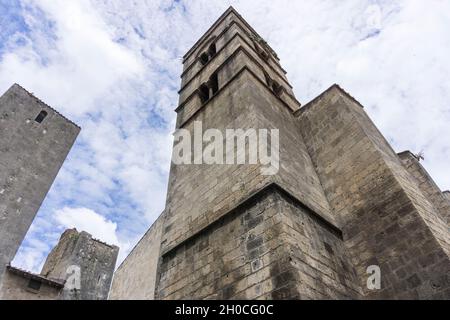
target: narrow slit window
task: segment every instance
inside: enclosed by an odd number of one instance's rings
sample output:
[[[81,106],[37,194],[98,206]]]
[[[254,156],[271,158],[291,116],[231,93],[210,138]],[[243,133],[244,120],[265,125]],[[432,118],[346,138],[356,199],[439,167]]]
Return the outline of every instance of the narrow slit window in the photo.
[[[219,88],[218,77],[217,73],[216,73],[212,75],[209,81],[210,86],[212,91],[212,95],[214,95],[218,92]]]
[[[39,115],[35,118],[35,122],[40,123],[42,123],[47,116],[49,114],[44,110],[40,112]]]
[[[202,104],[203,103],[207,102],[209,99],[209,89],[207,85],[206,84],[202,84],[199,89],[199,93]]]

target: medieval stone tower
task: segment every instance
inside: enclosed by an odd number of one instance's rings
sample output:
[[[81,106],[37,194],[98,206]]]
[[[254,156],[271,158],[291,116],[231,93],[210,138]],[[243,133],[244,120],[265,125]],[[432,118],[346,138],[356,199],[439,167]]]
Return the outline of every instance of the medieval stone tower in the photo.
[[[99,300],[107,298],[118,254],[119,248],[96,240],[89,233],[70,230],[64,232],[58,244],[48,257],[41,274],[36,274],[16,268],[10,265],[34,218],[66,157],[80,132],[80,128],[18,85],[13,85],[0,99],[0,299],[30,299]]]
[[[0,282],[6,265],[12,261],[32,222],[59,170],[67,156],[79,132],[80,128],[18,85],[13,85],[0,99]]]
[[[59,299],[70,300],[105,300],[107,299],[114,270],[119,250],[117,246],[109,245],[93,238],[86,232],[77,232],[77,230],[69,229],[64,232],[58,244],[51,252],[47,258],[42,270],[41,275],[47,278],[57,279],[66,281],[66,287]]]
[[[303,107],[298,101],[275,52],[233,8],[229,8],[185,55],[177,117],[177,129],[185,129],[195,135],[196,122],[201,121],[203,129],[279,129],[279,167],[274,175],[261,174],[261,165],[172,164],[167,198],[166,209],[115,273],[110,299],[355,299],[450,298],[450,237],[449,232],[450,202],[410,152],[397,155],[366,114],[362,105],[338,86],[334,85]],[[368,273],[373,267],[380,269],[381,288],[367,287]]]

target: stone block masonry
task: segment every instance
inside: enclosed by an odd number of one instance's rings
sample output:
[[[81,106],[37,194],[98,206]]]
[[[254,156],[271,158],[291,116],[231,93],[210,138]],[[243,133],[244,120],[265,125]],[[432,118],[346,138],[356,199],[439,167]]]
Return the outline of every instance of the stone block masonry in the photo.
[[[248,199],[223,218],[162,256],[157,294],[157,298],[174,299],[316,299],[333,297],[343,299],[359,297],[356,274],[347,258],[339,229],[315,214],[276,184],[271,184]]]
[[[444,220],[446,220],[448,225],[450,226],[450,203],[444,192],[441,191],[432,178],[421,164],[419,161],[418,157],[409,151],[405,151],[398,154],[404,166],[410,174],[411,177],[417,185],[422,192],[432,204],[436,210]]]
[[[342,226],[346,246],[349,250],[350,257],[358,273],[364,293],[368,298],[409,299],[425,299],[450,297],[450,283],[448,277],[450,270],[449,250],[450,236],[447,225],[430,199],[425,197],[411,174],[403,167],[402,162],[368,117],[361,106],[337,86],[333,86],[319,97],[301,109],[298,114],[304,139],[331,206]],[[381,268],[382,280],[382,288],[378,291],[368,291],[365,285],[366,270],[369,265],[377,265]]]

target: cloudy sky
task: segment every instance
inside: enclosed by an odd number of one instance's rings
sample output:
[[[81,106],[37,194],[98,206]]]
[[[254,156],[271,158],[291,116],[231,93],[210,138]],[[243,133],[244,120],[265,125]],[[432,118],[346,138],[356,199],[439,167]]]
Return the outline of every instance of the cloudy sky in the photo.
[[[191,0],[187,1],[151,0],[0,0],[0,89],[2,93],[16,81],[81,126],[82,132],[35,220],[14,262],[17,266],[34,271],[39,271],[44,259],[65,228],[72,227],[88,231],[101,240],[121,245],[121,261],[164,208],[173,132],[180,80],[182,56],[231,3],[277,52],[300,101],[304,104],[336,82],[365,105],[366,110],[397,151],[409,150],[426,154],[424,164],[443,190],[450,189],[450,43],[450,1],[394,0],[275,0],[233,1]]]

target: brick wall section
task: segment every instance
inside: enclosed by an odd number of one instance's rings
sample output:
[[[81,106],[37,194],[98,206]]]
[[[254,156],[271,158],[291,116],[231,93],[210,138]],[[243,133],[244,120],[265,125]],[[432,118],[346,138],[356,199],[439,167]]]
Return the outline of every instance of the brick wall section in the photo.
[[[404,166],[410,174],[420,190],[428,200],[432,203],[436,210],[447,222],[448,225],[450,222],[450,203],[443,192],[439,188],[432,178],[425,169],[422,165],[410,151],[406,151],[398,154]]]
[[[164,217],[164,212],[153,224],[136,246],[131,252],[114,274],[113,281],[109,297],[110,300],[153,300],[154,298],[157,270],[160,251],[161,236]]]
[[[349,298],[358,296],[354,272],[350,268],[342,241],[334,234],[335,230],[317,220],[311,212],[277,186],[273,184],[252,197],[220,220],[162,257],[160,272],[160,278],[156,297],[166,299],[288,299]]]
[[[8,263],[12,261],[48,191],[81,129],[18,85],[13,85],[0,99],[0,282],[3,271]],[[48,112],[47,117],[40,123],[34,121],[41,111]]]
[[[299,123],[306,144],[332,208],[341,221],[345,242],[367,298],[450,298],[450,283],[448,277],[450,266],[448,254],[448,233],[442,220],[437,219],[430,221],[431,214],[437,215],[432,206],[414,184],[395,153],[367,116],[360,105],[337,86],[334,86],[299,111]],[[366,269],[370,265],[380,265],[382,274],[382,290],[376,293],[367,291],[365,284],[367,278]]]

